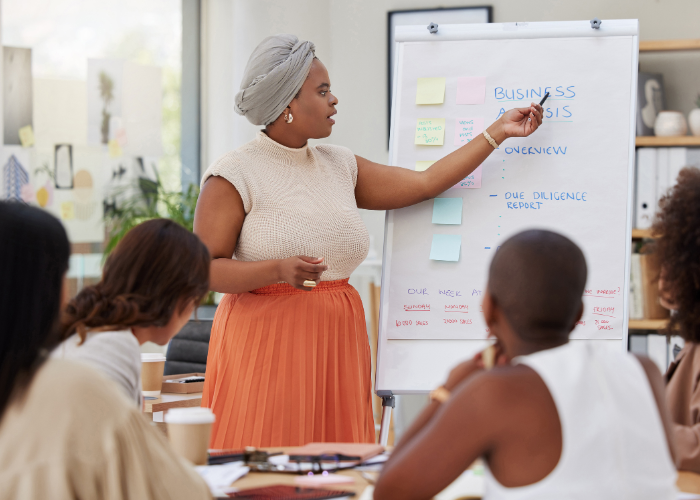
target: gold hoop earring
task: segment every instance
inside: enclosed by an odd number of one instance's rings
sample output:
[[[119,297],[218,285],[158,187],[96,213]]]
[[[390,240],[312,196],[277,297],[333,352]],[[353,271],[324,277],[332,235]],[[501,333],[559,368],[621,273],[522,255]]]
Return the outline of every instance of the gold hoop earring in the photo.
[[[292,116],[291,112],[285,115],[285,120],[287,124],[291,124],[293,120],[293,116]]]

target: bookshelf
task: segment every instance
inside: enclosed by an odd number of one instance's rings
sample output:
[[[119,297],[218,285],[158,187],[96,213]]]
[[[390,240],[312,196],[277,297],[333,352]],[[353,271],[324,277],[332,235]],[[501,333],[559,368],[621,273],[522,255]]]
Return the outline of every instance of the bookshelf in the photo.
[[[700,50],[700,39],[683,39],[679,40],[639,41],[639,52],[660,52]],[[700,136],[674,136],[670,137],[640,136],[636,137],[636,147],[669,147],[700,146]]]
[[[682,51],[700,50],[700,39],[684,39],[680,40],[639,41],[639,52],[659,52]],[[638,136],[635,141],[636,147],[700,147],[700,137],[694,136],[676,136],[672,137]],[[644,319],[642,320],[629,320],[629,330],[659,330],[665,328],[669,319]],[[632,240],[647,239],[654,239],[650,229],[632,229]]]
[[[678,51],[693,50],[700,50],[700,39],[684,39],[680,40],[669,40],[647,41],[639,41],[639,51],[642,52]]]
[[[643,319],[641,320],[629,320],[629,330],[659,330],[665,327],[668,322],[668,319]]]
[[[653,239],[652,233],[650,229],[632,229],[632,239]]]
[[[637,136],[635,142],[637,147],[675,147],[700,146],[700,136],[672,136],[668,137],[648,136]]]

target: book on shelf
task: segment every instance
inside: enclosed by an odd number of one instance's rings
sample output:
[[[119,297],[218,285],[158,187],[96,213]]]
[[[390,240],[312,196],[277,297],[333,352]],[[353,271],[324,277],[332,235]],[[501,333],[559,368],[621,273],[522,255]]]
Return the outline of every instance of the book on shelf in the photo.
[[[646,147],[637,149],[635,175],[635,194],[633,219],[635,228],[640,229],[649,229],[653,222],[654,216],[658,210],[659,200],[676,184],[679,172],[683,168],[689,165],[700,169],[700,148],[680,147],[668,147],[656,148]]]
[[[654,319],[663,319],[668,318],[669,314],[668,310],[662,307],[659,301],[658,283],[659,269],[659,264],[657,256],[652,253],[635,253],[631,254],[630,265],[629,317],[631,320]]]
[[[640,254],[640,261],[642,288],[644,319],[666,319],[669,315],[669,311],[662,306],[659,301],[658,281],[659,275],[659,261],[657,255],[651,253],[647,254]]]
[[[629,319],[634,320],[639,320],[644,319],[642,288],[641,266],[640,253],[634,253],[631,255],[630,272],[630,283],[629,306]]]

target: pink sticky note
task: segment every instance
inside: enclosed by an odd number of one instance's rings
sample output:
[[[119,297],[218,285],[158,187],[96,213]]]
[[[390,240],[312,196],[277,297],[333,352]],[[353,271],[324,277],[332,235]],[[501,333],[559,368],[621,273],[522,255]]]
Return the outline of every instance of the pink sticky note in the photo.
[[[474,117],[470,118],[457,118],[456,121],[454,145],[460,146],[469,142],[483,132],[484,128],[484,121],[483,117]]]
[[[457,95],[456,104],[483,104],[485,101],[485,77],[459,77],[457,83]]]
[[[463,189],[474,188],[481,188],[482,170],[482,166],[478,166],[472,173],[456,184],[453,188],[459,188]]]

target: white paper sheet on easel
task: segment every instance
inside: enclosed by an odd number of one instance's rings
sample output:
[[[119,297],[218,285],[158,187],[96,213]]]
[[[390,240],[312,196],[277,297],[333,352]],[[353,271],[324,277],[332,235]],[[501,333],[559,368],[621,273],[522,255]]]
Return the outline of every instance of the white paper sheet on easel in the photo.
[[[413,170],[417,162],[438,160],[456,147],[415,144],[416,121],[429,115],[432,120],[445,119],[445,137],[455,138],[457,124],[466,117],[482,117],[485,128],[509,109],[537,102],[549,90],[543,125],[531,137],[508,139],[482,164],[480,189],[451,189],[440,196],[463,198],[463,219],[460,225],[437,225],[433,223],[433,200],[392,212],[389,226],[391,261],[384,279],[389,286],[382,312],[387,339],[484,339],[488,333],[480,310],[490,261],[501,243],[511,235],[529,228],[546,228],[566,235],[581,247],[588,261],[589,274],[584,299],[584,315],[571,338],[622,339],[624,320],[623,307],[626,260],[631,88],[634,36],[506,40],[468,40],[448,42],[420,42],[401,44],[394,132],[393,163]],[[414,103],[416,80],[427,75],[445,77],[446,84],[444,104],[430,106],[430,111]],[[486,88],[484,103],[459,104],[459,81],[463,76],[483,76]],[[435,239],[460,238],[461,246],[447,259],[433,259]],[[458,63],[462,54],[469,54],[469,64]]]

